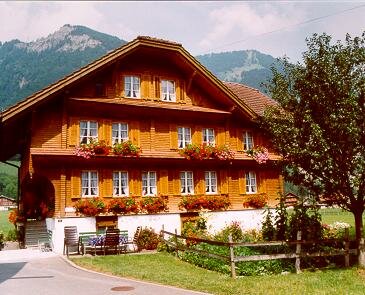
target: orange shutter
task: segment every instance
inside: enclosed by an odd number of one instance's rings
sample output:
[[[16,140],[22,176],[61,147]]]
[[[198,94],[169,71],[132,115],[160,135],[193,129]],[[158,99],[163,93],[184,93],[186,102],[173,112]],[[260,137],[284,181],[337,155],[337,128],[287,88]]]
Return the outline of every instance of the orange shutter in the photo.
[[[205,194],[205,186],[204,171],[195,171],[197,172],[193,175],[197,177],[194,178],[195,184],[195,194]]]
[[[79,144],[79,136],[80,138],[79,129],[79,120],[75,118],[70,118],[69,123],[69,129],[68,127],[69,133],[69,139],[68,141],[70,146],[75,146]]]
[[[225,145],[226,141],[225,143],[225,136],[226,136],[224,128],[218,128],[217,131],[218,131],[217,138],[217,144],[220,145]]]
[[[102,131],[102,135],[99,136],[100,141],[101,140],[104,140],[108,143],[106,144],[111,144],[112,130],[112,125],[111,120],[102,120],[101,124],[103,125],[101,127]]]
[[[159,77],[155,77],[154,81],[155,87],[155,98],[159,100],[161,95],[160,92],[160,79]]]
[[[180,90],[180,82],[179,80],[175,80],[175,88],[176,102],[180,102],[181,95]]]
[[[178,139],[177,128],[176,124],[170,124],[170,148],[173,149],[177,149],[178,147]]]
[[[202,144],[202,127],[200,126],[195,126],[193,135],[192,136],[192,141],[193,143],[198,145]]]
[[[243,151],[244,147],[243,146],[243,137],[244,131],[241,129],[236,129],[237,145],[237,150],[239,151]]]
[[[160,170],[160,171],[158,179],[158,192],[162,194],[163,195],[168,195],[168,170]]]
[[[112,197],[113,193],[112,189],[113,191],[112,185],[113,187],[112,178],[112,172],[111,170],[103,169],[101,172],[101,178],[99,182],[101,187],[100,188],[100,196],[103,197]]]
[[[132,170],[130,174],[130,193],[135,196],[141,196],[142,194],[142,187],[141,172],[138,170]]]
[[[182,81],[180,81],[179,85],[180,87],[179,91],[180,101],[178,102],[182,103],[185,103],[185,83]]]
[[[220,171],[220,189],[218,191],[222,194],[227,194],[229,193],[228,184],[228,175],[227,170],[224,170],[224,169]]]
[[[71,192],[72,198],[80,198],[81,196],[81,174],[80,170],[72,170],[71,173]]]
[[[151,99],[150,92],[150,75],[142,75],[141,78],[141,98],[150,99]]]
[[[239,185],[239,193],[242,194],[246,194],[246,184],[245,171],[241,170],[239,172],[239,179],[238,177]]]
[[[180,184],[180,172],[177,170],[173,170],[173,194],[176,195],[180,195],[181,191]]]
[[[119,79],[119,94],[121,97],[125,97],[124,88],[125,84],[124,86],[124,75],[122,75]]]
[[[129,125],[130,131],[130,135],[129,137],[132,142],[137,145],[140,146],[140,126],[139,121],[131,121]]]

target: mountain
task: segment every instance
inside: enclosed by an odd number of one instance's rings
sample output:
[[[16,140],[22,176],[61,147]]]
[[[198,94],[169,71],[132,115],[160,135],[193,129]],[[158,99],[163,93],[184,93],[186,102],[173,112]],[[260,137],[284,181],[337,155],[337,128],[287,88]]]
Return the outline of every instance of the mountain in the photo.
[[[199,61],[220,79],[224,81],[235,82],[244,84],[260,90],[260,91],[265,92],[265,87],[261,84],[265,82],[272,76],[270,68],[273,66],[280,68],[280,64],[275,58],[270,55],[264,54],[256,50],[245,50],[243,51],[237,51],[218,53],[213,53],[204,55],[200,55],[196,57]]]
[[[113,36],[95,31],[83,26],[64,25],[59,30],[48,36],[29,43],[14,40],[0,44],[0,110],[10,106],[39,90],[69,74],[83,66],[102,56],[108,52],[126,43],[125,41]],[[221,80],[242,83],[258,89],[263,90],[261,83],[266,81],[271,74],[270,67],[277,62],[272,56],[261,53],[255,50],[215,53],[197,56],[197,59]]]
[[[0,109],[11,105],[65,76],[96,59],[108,52],[126,43],[127,42],[116,37],[101,33],[82,26],[77,26],[65,25],[56,32],[48,36],[29,43],[22,42],[18,40],[14,40],[0,44]]]

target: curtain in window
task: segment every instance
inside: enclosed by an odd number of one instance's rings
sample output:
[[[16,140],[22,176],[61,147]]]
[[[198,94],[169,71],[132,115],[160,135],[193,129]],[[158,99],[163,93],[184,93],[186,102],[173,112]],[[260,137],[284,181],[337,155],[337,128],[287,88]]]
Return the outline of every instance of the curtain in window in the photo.
[[[82,180],[82,196],[86,196],[89,195],[88,186],[88,173],[86,172],[82,172],[81,176]]]
[[[148,193],[148,187],[147,176],[147,172],[143,172],[142,175],[142,195],[147,195]]]
[[[97,173],[95,172],[90,172],[90,195],[95,196],[98,194],[98,180]]]

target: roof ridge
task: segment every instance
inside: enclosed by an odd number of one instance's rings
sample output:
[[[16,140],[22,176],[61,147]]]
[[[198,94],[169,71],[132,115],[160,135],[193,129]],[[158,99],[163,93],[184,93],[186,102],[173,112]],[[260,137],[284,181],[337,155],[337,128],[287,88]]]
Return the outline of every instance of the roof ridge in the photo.
[[[157,42],[162,43],[175,45],[182,46],[182,44],[180,43],[165,39],[154,37],[144,35],[140,35],[135,39],[140,40],[154,41]]]

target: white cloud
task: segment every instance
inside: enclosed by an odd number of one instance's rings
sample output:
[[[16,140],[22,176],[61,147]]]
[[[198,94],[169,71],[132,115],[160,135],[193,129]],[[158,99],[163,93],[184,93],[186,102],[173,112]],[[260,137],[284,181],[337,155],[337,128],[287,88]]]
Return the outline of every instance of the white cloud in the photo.
[[[290,3],[286,3],[286,6],[268,3],[260,4],[241,3],[239,4],[234,4],[220,8],[215,9],[210,12],[209,17],[212,24],[212,29],[199,44],[201,50],[208,50],[219,45],[225,44],[238,40],[246,39],[256,35],[264,34],[264,33],[288,27],[302,20],[305,16],[304,11],[296,9]]]

